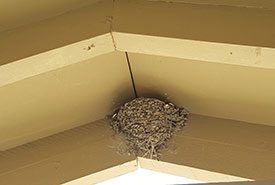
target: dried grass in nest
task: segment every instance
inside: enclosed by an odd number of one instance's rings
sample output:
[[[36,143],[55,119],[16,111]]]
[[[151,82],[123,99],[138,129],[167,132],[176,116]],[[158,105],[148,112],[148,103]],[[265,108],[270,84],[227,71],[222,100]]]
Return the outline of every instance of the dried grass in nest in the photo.
[[[120,109],[113,114],[112,119],[111,126],[116,132],[121,133],[125,136],[127,142],[129,153],[148,158],[153,159],[160,159],[160,151],[165,148],[167,148],[167,141],[172,137],[174,133],[181,129],[185,125],[188,116],[188,112],[183,108],[179,108],[171,103],[166,104],[166,103],[157,99],[153,98],[145,98],[137,98],[129,102],[124,104]]]

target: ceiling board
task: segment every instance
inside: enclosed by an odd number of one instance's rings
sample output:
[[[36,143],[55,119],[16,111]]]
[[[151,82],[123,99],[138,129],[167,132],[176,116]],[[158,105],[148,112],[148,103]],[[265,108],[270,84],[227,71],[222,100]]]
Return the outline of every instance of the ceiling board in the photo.
[[[2,0],[0,3],[0,32],[6,30],[11,29],[28,24],[39,21],[59,15],[91,4],[96,2],[100,0],[48,0],[44,1],[38,0]]]

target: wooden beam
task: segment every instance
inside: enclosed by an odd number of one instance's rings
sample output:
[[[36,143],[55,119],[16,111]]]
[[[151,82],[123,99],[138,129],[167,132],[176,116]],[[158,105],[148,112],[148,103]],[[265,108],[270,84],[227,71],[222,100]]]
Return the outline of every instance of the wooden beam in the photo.
[[[242,181],[246,179],[258,180],[270,180],[274,179],[275,169],[275,152],[274,150],[275,146],[274,142],[275,136],[275,127],[248,123],[238,121],[222,119],[205,116],[191,114],[188,125],[183,130],[179,132],[170,140],[168,144],[170,148],[163,153],[162,157],[162,161],[179,165],[215,172],[232,176],[244,178],[245,179],[238,179]],[[234,178],[229,178],[216,175],[210,176],[197,173],[193,174],[189,172],[187,177],[194,178],[197,180],[201,180],[205,179],[206,182],[213,182],[234,181]],[[184,177],[184,173],[179,170],[177,172],[182,174]],[[164,168],[159,168],[162,170],[167,170]]]
[[[246,181],[252,181],[252,179],[244,178],[236,176],[224,174],[216,172],[201,169],[179,164],[166,162],[162,161],[163,160],[159,161],[139,157],[138,159],[142,168],[143,168],[159,172],[180,176],[191,179],[209,183],[212,182],[225,182]],[[180,142],[176,144],[180,145]]]
[[[54,17],[38,22],[36,22],[13,29],[5,31],[0,33],[0,50],[1,56],[0,61],[0,65],[2,65],[45,52],[62,47],[108,33],[110,33],[112,16],[112,12],[113,2],[109,0],[101,0],[82,8],[67,12],[58,16]]]
[[[253,124],[230,120],[221,119],[199,115],[191,114],[187,126],[177,133],[168,143],[168,149],[162,152],[161,161],[139,158],[141,167],[152,170],[167,173],[210,183],[213,182],[219,183],[223,182],[246,181],[254,180],[259,181],[274,179],[275,153],[273,149],[275,146],[274,142],[275,136],[274,137],[275,127]]]
[[[44,73],[74,64],[105,54],[115,51],[113,43],[111,33],[106,34],[102,35],[68,45],[39,54],[30,57],[24,58],[8,64],[0,66],[0,87],[28,78]]]
[[[113,131],[111,129],[107,120],[99,120],[83,126],[70,130],[20,146],[0,153],[0,184],[5,184],[20,185],[24,184],[33,185],[57,185],[65,183],[68,184],[76,184],[80,182],[83,184],[92,184],[115,177],[116,176],[133,171],[137,169],[137,164],[134,156],[123,155],[119,153],[117,148],[121,146],[124,142],[124,140],[116,138]],[[92,174],[91,178],[86,176]]]
[[[70,62],[74,63],[73,54],[61,57],[59,61],[64,61],[66,66],[58,69],[47,72],[0,87],[0,100],[1,104],[0,109],[0,151],[5,150],[44,137],[103,118],[108,114],[112,114],[114,110],[125,102],[130,100],[135,97],[132,88],[131,78],[128,69],[125,53],[118,51],[102,55],[70,65],[67,64]],[[83,52],[83,56],[78,57],[84,59],[92,51],[87,51],[79,47],[79,53]],[[36,71],[36,66],[39,70],[39,64],[31,69],[25,68],[27,72]],[[54,63],[52,67],[57,67]],[[11,76],[17,74],[10,73]],[[45,61],[49,59],[46,56]],[[35,61],[41,62],[39,59]],[[70,49],[65,51],[70,52]]]
[[[171,57],[194,60],[209,62],[228,64],[261,68],[275,69],[275,64],[274,60],[275,56],[275,49],[273,48],[260,47],[221,43],[213,42],[199,41],[183,39],[155,36],[145,35],[126,33],[116,32],[112,32],[116,45],[116,49],[120,51],[125,51],[134,53],[154,55],[164,56]]]

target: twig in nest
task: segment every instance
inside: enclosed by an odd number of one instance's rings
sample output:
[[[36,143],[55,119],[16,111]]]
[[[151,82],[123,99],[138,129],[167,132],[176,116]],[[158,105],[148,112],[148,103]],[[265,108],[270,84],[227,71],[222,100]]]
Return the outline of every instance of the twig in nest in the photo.
[[[154,151],[154,145],[150,146],[152,147],[150,158],[151,159],[152,159]]]

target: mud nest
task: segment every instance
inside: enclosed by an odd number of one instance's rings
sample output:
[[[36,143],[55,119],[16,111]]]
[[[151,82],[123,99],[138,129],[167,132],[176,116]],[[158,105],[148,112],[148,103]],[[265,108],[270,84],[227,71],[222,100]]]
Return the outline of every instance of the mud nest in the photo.
[[[135,155],[152,159],[160,159],[160,151],[167,148],[167,142],[173,135],[175,133],[183,127],[184,127],[188,117],[188,112],[183,108],[177,107],[171,103],[166,103],[157,99],[153,98],[145,98],[137,98],[125,104],[118,110],[113,114],[112,119],[111,126],[117,133],[121,133],[125,136],[128,148],[128,152]]]

